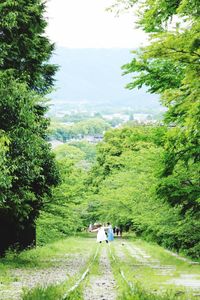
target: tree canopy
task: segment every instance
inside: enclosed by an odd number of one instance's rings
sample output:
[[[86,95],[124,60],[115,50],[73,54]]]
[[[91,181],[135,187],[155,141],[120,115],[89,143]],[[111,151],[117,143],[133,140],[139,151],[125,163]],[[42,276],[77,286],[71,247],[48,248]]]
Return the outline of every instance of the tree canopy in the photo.
[[[50,43],[49,39],[45,35],[45,29],[47,25],[47,21],[44,16],[45,10],[45,5],[44,1],[32,0],[34,1],[24,0],[14,1],[6,0],[0,2],[0,13],[1,17],[0,22],[0,42],[1,46],[0,61],[0,70],[5,70],[12,69],[15,77],[27,82],[31,89],[33,89],[39,93],[47,93],[52,86],[54,81],[53,77],[58,67],[48,62],[54,49],[54,44]]]
[[[173,205],[181,205],[183,213],[192,208],[195,212],[199,210],[199,184],[198,180],[200,144],[199,128],[200,118],[200,86],[199,79],[200,69],[199,64],[200,54],[199,43],[200,39],[199,30],[200,23],[199,4],[195,1],[167,1],[155,1],[147,0],[145,1],[127,1],[131,4],[137,3],[139,10],[139,25],[147,32],[151,34],[151,43],[147,46],[133,52],[134,56],[133,60],[129,63],[123,66],[124,73],[127,74],[131,73],[135,74],[132,82],[127,85],[127,88],[131,89],[145,85],[151,93],[157,93],[161,95],[162,104],[167,107],[167,111],[165,115],[165,122],[170,128],[165,145],[165,166],[162,179],[158,191]],[[175,21],[177,15],[179,19]]]
[[[184,230],[181,240],[183,247],[190,248],[193,254],[198,249],[199,239],[195,234],[199,229],[200,224],[199,219],[200,203],[199,199],[200,191],[199,173],[200,167],[200,134],[199,130],[200,118],[200,83],[199,79],[200,71],[200,10],[198,1],[194,0],[170,1],[164,0],[160,1],[144,0],[146,1],[134,0],[115,1],[115,3],[111,9],[133,9],[137,10],[138,16],[138,26],[149,34],[150,41],[149,45],[133,51],[134,56],[131,62],[123,66],[124,74],[133,74],[132,80],[126,87],[132,89],[138,87],[147,86],[149,92],[160,94],[162,103],[167,109],[164,119],[165,123],[169,129],[166,137],[164,146],[163,167],[157,187],[157,196],[164,200],[172,207],[178,210],[181,218],[182,218],[181,225]]]

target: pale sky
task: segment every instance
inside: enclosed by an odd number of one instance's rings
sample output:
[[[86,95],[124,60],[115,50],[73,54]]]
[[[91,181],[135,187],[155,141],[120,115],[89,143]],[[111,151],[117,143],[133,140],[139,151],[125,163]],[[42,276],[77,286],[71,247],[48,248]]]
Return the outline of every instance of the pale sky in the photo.
[[[129,13],[125,13],[118,17],[111,13],[104,10],[113,3],[113,0],[48,0],[47,5],[47,11],[48,23],[47,34],[53,42],[54,42],[59,46],[70,48],[136,48],[144,43],[146,39],[144,33],[140,30],[136,29],[135,21],[136,19],[134,15]]]

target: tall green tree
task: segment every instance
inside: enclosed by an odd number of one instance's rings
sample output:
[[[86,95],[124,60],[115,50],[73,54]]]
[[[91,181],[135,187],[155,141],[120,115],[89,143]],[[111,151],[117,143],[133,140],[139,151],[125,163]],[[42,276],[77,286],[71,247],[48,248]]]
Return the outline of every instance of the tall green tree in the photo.
[[[8,247],[18,243],[20,248],[22,248],[35,243],[35,221],[44,204],[51,195],[51,187],[57,184],[59,180],[58,170],[54,161],[54,157],[50,150],[50,147],[45,140],[46,130],[48,123],[44,116],[39,116],[35,111],[38,104],[45,109],[45,103],[42,103],[41,96],[27,88],[27,85],[17,81],[9,75],[5,77],[5,72],[0,72],[0,123],[9,140],[3,165],[8,174],[4,173],[4,186],[1,186],[0,207],[1,224],[0,229],[2,240],[0,250],[1,253]]]
[[[166,130],[162,127],[158,128],[142,127],[127,127],[108,131],[105,135],[103,142],[98,145],[97,152],[97,160],[87,181],[92,192],[89,197],[88,214],[91,218],[91,221],[108,220],[112,221],[115,225],[132,226],[138,231],[144,231],[146,219],[143,215],[143,220],[140,218],[142,214],[149,214],[149,218],[152,218],[150,207],[153,207],[154,196],[151,192],[153,185],[155,188],[156,176],[156,170],[160,162],[162,155],[162,138]],[[95,211],[92,212],[92,208],[96,207]]]
[[[18,244],[21,249],[35,243],[36,237],[35,222],[42,207],[47,198],[51,197],[51,187],[57,184],[59,180],[58,171],[50,148],[47,142],[46,130],[49,123],[45,116],[47,109],[47,105],[44,100],[43,96],[49,92],[52,87],[57,66],[47,63],[54,49],[54,45],[45,36],[45,30],[47,22],[44,16],[45,8],[45,2],[41,0],[24,0],[14,1],[6,0],[0,2],[0,72],[0,127],[8,137],[10,142],[6,157],[5,165],[9,171],[10,181],[10,185],[4,189],[3,197],[0,202],[0,218],[1,242],[0,253],[2,253],[9,247]]]

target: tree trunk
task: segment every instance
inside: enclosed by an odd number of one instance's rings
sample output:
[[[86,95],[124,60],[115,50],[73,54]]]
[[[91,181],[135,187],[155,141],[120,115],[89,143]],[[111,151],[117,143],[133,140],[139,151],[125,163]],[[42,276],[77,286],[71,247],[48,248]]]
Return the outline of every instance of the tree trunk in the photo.
[[[12,249],[23,250],[29,247],[32,247],[36,245],[36,228],[35,223],[29,220],[25,222],[20,224],[18,220],[16,220],[8,210],[0,210],[0,256],[3,256],[8,249]]]

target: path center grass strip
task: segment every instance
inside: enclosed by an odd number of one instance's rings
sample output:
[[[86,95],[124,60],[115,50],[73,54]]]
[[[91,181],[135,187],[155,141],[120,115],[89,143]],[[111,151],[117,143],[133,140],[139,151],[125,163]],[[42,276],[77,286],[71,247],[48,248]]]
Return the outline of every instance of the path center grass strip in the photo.
[[[99,252],[99,245],[97,248],[94,256],[88,267],[82,275],[80,279],[65,293],[62,299],[63,300],[65,300],[69,294],[79,287],[79,286],[81,283],[85,278],[90,271],[90,269],[92,265],[92,264],[96,259],[97,256]]]

